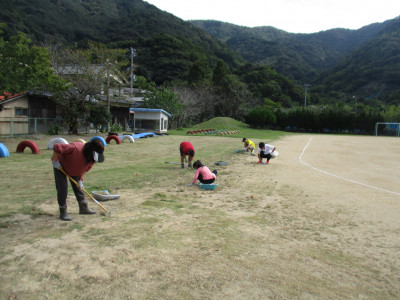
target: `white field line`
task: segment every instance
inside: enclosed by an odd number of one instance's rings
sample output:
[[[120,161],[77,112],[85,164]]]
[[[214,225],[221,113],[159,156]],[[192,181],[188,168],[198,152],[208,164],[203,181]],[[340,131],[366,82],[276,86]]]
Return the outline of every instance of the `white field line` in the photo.
[[[309,167],[319,172],[338,178],[352,183],[357,184],[370,188],[384,192],[390,193],[393,194],[400,196],[400,193],[395,192],[383,189],[373,186],[366,184],[353,180],[349,179],[330,173],[314,167],[302,160],[302,157],[310,143],[311,143],[312,138],[311,137],[309,141],[307,144],[304,148],[300,156],[299,157],[300,162]]]

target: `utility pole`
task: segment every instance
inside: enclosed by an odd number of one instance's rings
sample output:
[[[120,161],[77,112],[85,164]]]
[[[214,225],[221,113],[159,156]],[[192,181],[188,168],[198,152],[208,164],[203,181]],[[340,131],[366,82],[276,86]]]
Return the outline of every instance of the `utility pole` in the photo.
[[[107,83],[106,91],[107,93],[106,97],[107,109],[108,113],[110,113],[110,81],[109,76],[110,78],[109,64],[107,59],[107,71],[106,69]],[[111,131],[110,130],[110,121],[108,121],[107,124],[107,132]]]
[[[312,85],[306,84],[304,85],[305,89],[305,93],[304,106],[306,109],[307,97],[307,88],[311,86]]]
[[[133,58],[136,54],[136,52],[131,46],[130,50],[131,48],[131,65],[130,72],[131,70],[130,75],[130,95],[132,98],[133,88],[134,75],[133,72]]]

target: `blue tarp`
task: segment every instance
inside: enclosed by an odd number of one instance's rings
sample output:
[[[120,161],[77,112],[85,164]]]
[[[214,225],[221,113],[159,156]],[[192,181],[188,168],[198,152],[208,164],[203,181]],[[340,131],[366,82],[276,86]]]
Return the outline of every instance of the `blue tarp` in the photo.
[[[156,135],[156,134],[151,132],[147,132],[145,133],[133,134],[132,136],[133,138],[137,138],[152,137]]]
[[[156,136],[156,134],[152,132],[144,132],[146,133],[132,134],[130,135],[135,139],[150,137]],[[129,134],[124,134],[124,135],[120,135],[119,138],[121,139],[124,137],[122,136],[127,135]]]

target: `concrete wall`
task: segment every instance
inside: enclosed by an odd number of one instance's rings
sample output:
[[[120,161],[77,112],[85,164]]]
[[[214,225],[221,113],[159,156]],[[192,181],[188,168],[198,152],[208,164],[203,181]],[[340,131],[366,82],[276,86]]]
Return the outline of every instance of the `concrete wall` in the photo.
[[[2,102],[3,106],[3,109],[0,113],[0,135],[23,134],[29,134],[29,121],[28,117],[29,111],[29,105],[28,96],[22,96],[17,99],[4,103],[4,101]],[[16,115],[16,112],[25,113],[27,115]]]

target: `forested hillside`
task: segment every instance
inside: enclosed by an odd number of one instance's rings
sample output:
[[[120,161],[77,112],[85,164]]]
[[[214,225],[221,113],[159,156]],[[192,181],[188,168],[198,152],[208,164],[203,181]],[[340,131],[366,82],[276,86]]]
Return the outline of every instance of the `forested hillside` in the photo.
[[[193,21],[191,22],[227,44],[230,48],[242,55],[247,61],[260,65],[266,65],[291,78],[299,84],[311,84],[312,88],[314,103],[321,103],[332,102],[331,98],[348,100],[354,94],[361,98],[378,98],[386,103],[399,103],[400,93],[400,22],[397,18],[381,23],[370,24],[357,30],[333,29],[311,34],[295,34],[287,33],[272,27],[262,27],[250,28],[214,21]]]
[[[359,47],[373,38],[385,27],[388,22],[372,24],[364,27],[358,30],[338,29],[333,29],[310,34],[298,34],[288,33],[270,26],[250,28],[216,21],[202,21],[196,20],[191,22],[218,39],[225,42],[229,47],[237,52],[250,62],[256,64],[265,64],[276,69],[279,72],[299,82],[305,83],[313,81],[321,72],[333,67],[342,59]]]
[[[367,99],[379,97],[382,93],[386,93],[386,104],[399,103],[400,95],[400,18],[392,21],[388,24],[383,32],[375,37],[370,41],[359,48],[346,58],[328,73],[323,73],[318,80],[322,84],[320,94],[333,90],[339,90],[345,93],[352,93],[357,96],[362,95]]]
[[[204,87],[212,83],[220,86],[219,92],[227,99],[235,97],[261,104],[270,100],[284,107],[290,107],[302,104],[304,97],[304,84],[310,84],[308,103],[321,104],[348,101],[354,95],[358,95],[359,99],[375,98],[374,106],[383,103],[399,103],[400,86],[399,47],[400,24],[398,19],[368,25],[358,30],[334,29],[311,34],[295,34],[271,27],[249,28],[216,21],[198,21],[186,22],[141,0],[0,0],[0,23],[7,23],[4,35],[6,39],[18,31],[24,32],[39,45],[50,41],[84,49],[90,41],[104,43],[106,47],[124,49],[129,57],[129,51],[132,47],[137,51],[134,60],[135,74],[154,82],[159,86],[165,84],[195,88]],[[214,113],[221,113],[226,106],[223,100]],[[219,73],[223,80],[218,79],[215,72]],[[236,111],[230,108],[232,114]]]
[[[17,31],[22,31],[35,41],[55,40],[85,47],[90,40],[107,44],[113,43],[115,47],[134,48],[138,51],[135,63],[141,65],[140,71],[158,84],[168,81],[179,80],[186,80],[191,65],[194,61],[201,60],[214,67],[218,59],[224,60],[228,66],[234,68],[244,63],[244,60],[225,45],[210,36],[202,30],[141,0],[21,0],[16,1],[0,0],[0,21],[8,24],[8,34],[12,35]]]

